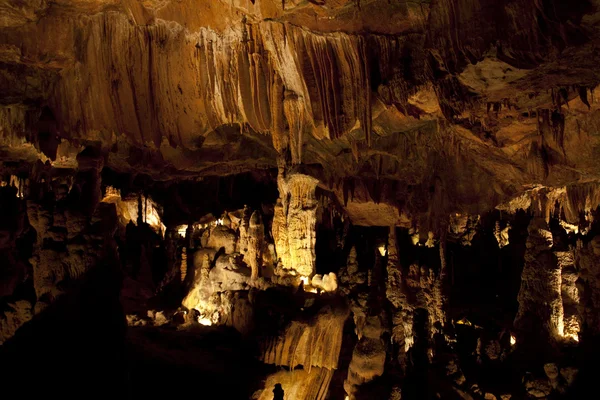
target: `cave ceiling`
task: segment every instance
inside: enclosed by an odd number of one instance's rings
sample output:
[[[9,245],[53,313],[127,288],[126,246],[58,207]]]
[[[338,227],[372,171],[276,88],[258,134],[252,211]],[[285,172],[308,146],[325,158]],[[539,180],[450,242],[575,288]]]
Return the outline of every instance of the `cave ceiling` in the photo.
[[[102,155],[103,167],[120,174],[143,174],[155,181],[179,181],[276,169],[283,164],[318,178],[322,190],[331,192],[357,222],[374,225],[401,224],[401,213],[483,212],[535,188],[569,186],[599,181],[600,107],[594,90],[600,79],[600,15],[597,1],[463,0],[340,0],[88,1],[0,0],[0,154],[3,174],[15,174],[39,160],[68,170],[78,167],[77,155],[90,146]]]

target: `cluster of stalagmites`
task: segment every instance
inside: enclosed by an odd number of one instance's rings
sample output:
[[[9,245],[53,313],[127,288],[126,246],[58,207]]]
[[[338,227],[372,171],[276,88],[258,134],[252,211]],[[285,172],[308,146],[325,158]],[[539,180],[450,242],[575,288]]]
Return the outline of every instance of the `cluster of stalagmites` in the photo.
[[[533,346],[546,346],[555,342],[579,342],[584,325],[586,331],[585,335],[595,336],[600,332],[598,328],[597,275],[599,238],[580,235],[574,243],[567,245],[556,241],[555,234],[550,228],[551,219],[563,215],[565,219],[560,219],[560,226],[568,234],[585,234],[589,231],[592,220],[592,212],[598,205],[598,187],[594,184],[585,184],[579,187],[534,190],[512,204],[513,208],[529,208],[535,215],[529,225],[524,264],[519,295],[519,311],[515,320],[515,328],[518,342]],[[559,204],[559,211],[552,210]]]
[[[270,280],[273,268],[273,246],[264,240],[264,228],[260,215],[256,210],[253,214],[248,208],[236,212],[226,213],[220,221],[205,229],[188,232],[200,239],[199,248],[185,247],[187,267],[181,277],[190,289],[182,304],[189,312],[189,318],[197,318],[202,324],[226,324],[234,326],[243,333],[248,331],[247,321],[251,320],[251,313],[247,313],[248,295],[240,297],[239,293],[254,288],[263,290],[273,285]]]
[[[447,305],[444,282],[448,282],[444,240],[452,240],[463,246],[469,245],[481,227],[479,217],[450,215],[447,233],[439,240],[429,234],[425,241],[417,231],[412,232],[413,244],[440,248],[440,267],[432,268],[417,264],[401,267],[398,257],[395,228],[389,230],[387,247],[379,246],[381,255],[387,255],[386,299],[389,303],[391,325],[381,324],[383,314],[374,314],[368,288],[376,271],[359,271],[355,248],[350,250],[347,264],[338,275],[341,292],[347,297],[355,323],[358,341],[353,353],[344,387],[350,399],[361,398],[360,387],[383,375],[389,365],[385,358],[391,351],[403,373],[415,365],[416,351],[422,351],[429,363],[444,363],[451,386],[447,394],[461,398],[510,399],[512,394],[486,392],[462,373],[453,345],[456,341],[445,312]],[[522,354],[534,351],[536,347],[555,355],[555,348],[576,345],[582,336],[595,337],[598,333],[597,270],[600,252],[599,237],[576,239],[577,245],[565,245],[563,238],[556,245],[549,219],[561,215],[528,205],[524,208],[534,214],[529,223],[521,282],[518,298],[519,308],[511,331],[503,330],[497,334],[486,334],[479,337],[474,353],[478,363],[489,365],[506,362],[516,349]],[[528,374],[524,376],[522,390],[532,399],[567,394],[579,370],[570,364],[557,366],[554,362],[544,365],[545,376]],[[509,244],[511,217],[496,222],[492,233],[501,249]],[[590,217],[596,203],[588,194],[578,206],[571,196],[567,205]],[[561,220],[555,220],[566,236],[578,231],[577,225]],[[402,398],[399,387],[394,386],[390,398]],[[391,335],[392,348],[388,347],[382,340],[388,331]],[[477,331],[482,329],[462,319],[455,324],[467,324]],[[548,200],[539,200],[540,204],[554,203],[555,196]],[[417,318],[426,321],[417,326]]]
[[[267,235],[260,211],[252,211],[248,208],[234,212],[225,213],[218,223],[199,231],[192,231],[192,234],[200,237],[200,245],[196,248],[186,248],[186,256],[189,260],[188,278],[191,288],[182,305],[190,310],[195,309],[200,313],[202,319],[208,318],[214,323],[218,323],[219,315],[228,315],[223,310],[219,311],[222,294],[236,291],[263,290],[279,285],[297,287],[302,284],[305,291],[317,291],[334,292],[337,288],[337,280],[335,274],[320,275],[315,273],[316,209],[317,205],[314,195],[317,180],[305,175],[293,175],[280,181],[281,196],[275,207],[271,228],[271,235]]]
[[[0,320],[0,340],[6,341],[15,331],[63,293],[65,285],[78,279],[97,263],[116,260],[117,240],[127,244],[120,260],[129,277],[124,280],[123,304],[146,299],[177,284],[186,290],[179,312],[156,310],[140,305],[126,317],[130,326],[177,324],[182,330],[198,324],[230,326],[247,336],[259,331],[260,360],[281,369],[265,379],[265,388],[253,397],[268,400],[273,386],[281,383],[288,399],[325,399],[340,363],[345,325],[350,315],[353,321],[355,342],[343,379],[343,389],[350,400],[365,398],[365,391],[387,373],[397,378],[390,395],[394,399],[402,398],[401,383],[425,365],[441,366],[448,385],[437,388],[442,395],[453,394],[463,398],[508,399],[509,393],[485,391],[464,373],[456,351],[454,327],[461,325],[481,330],[466,320],[453,321],[448,318],[448,285],[447,243],[470,247],[482,227],[480,216],[452,213],[445,228],[437,233],[416,229],[405,231],[408,246],[439,253],[439,265],[427,265],[421,262],[401,263],[402,248],[395,225],[389,228],[385,240],[373,245],[373,266],[359,265],[356,243],[349,247],[346,261],[337,274],[316,274],[316,235],[320,204],[315,195],[318,180],[305,174],[280,172],[278,179],[279,197],[271,214],[247,207],[174,229],[161,226],[157,205],[143,196],[122,199],[118,190],[107,187],[102,191],[99,174],[103,159],[91,151],[79,156],[79,166],[73,178],[55,177],[51,166],[38,164],[29,182],[13,179],[1,188],[3,203],[10,201],[21,220],[14,219],[11,234],[3,236],[2,253],[14,258],[9,248],[29,229],[33,236],[29,274],[36,299],[15,299]],[[472,353],[482,367],[506,362],[515,351],[537,348],[541,353],[564,346],[575,346],[579,340],[600,335],[600,286],[598,280],[600,261],[600,237],[580,236],[566,244],[557,229],[566,235],[589,230],[576,224],[589,224],[597,196],[593,187],[582,190],[537,190],[509,205],[511,213],[526,207],[533,215],[529,221],[515,324],[499,332],[481,332]],[[522,389],[531,397],[540,398],[567,393],[579,371],[571,365],[556,363],[543,364],[545,375],[525,375]],[[254,323],[256,313],[275,299],[277,290],[284,290],[291,299],[289,315],[277,316],[277,329],[262,333]],[[512,216],[496,221],[492,234],[501,249],[510,245]],[[153,278],[150,266],[159,242],[164,248],[167,271],[159,282]],[[563,204],[560,213],[553,212],[549,204]],[[181,253],[177,252],[177,242],[185,244]],[[340,248],[347,244],[342,234]]]
[[[179,275],[189,290],[183,301],[181,314],[186,322],[181,329],[193,324],[230,326],[247,335],[259,328],[253,324],[257,303],[272,290],[283,287],[303,295],[318,296],[317,292],[334,293],[337,289],[337,279],[334,273],[323,275],[315,274],[315,243],[316,203],[314,195],[316,180],[305,175],[297,175],[286,178],[272,221],[271,231],[265,228],[261,212],[247,207],[241,210],[226,213],[219,219],[207,224],[187,227],[185,253],[187,268],[179,267],[179,274],[166,274],[171,280]],[[327,395],[329,383],[338,365],[343,326],[348,314],[347,308],[342,304],[313,305],[315,299],[307,298],[292,314],[309,313],[310,316],[293,317],[281,326],[279,332],[268,333],[261,341],[261,360],[265,363],[287,368],[268,378],[264,391],[255,393],[256,398],[272,399],[271,384],[281,383],[287,395],[294,398],[321,399]],[[151,311],[145,319],[157,326],[168,323],[164,313]],[[138,318],[131,316],[130,323],[136,325],[144,323]]]
[[[65,176],[48,163],[36,162],[28,180],[13,179],[2,187],[3,210],[9,239],[2,247],[11,255],[7,268],[11,264],[23,269],[12,283],[16,286],[32,284],[35,296],[16,300],[0,321],[0,343],[10,338],[20,326],[42,311],[57,298],[63,294],[70,283],[75,281],[97,264],[113,257],[115,249],[113,237],[117,229],[117,211],[113,205],[101,203],[100,172],[104,161],[92,150],[82,152],[78,158],[78,167],[74,174]],[[32,241],[28,267],[17,261],[17,241]],[[6,203],[7,198],[13,201]]]

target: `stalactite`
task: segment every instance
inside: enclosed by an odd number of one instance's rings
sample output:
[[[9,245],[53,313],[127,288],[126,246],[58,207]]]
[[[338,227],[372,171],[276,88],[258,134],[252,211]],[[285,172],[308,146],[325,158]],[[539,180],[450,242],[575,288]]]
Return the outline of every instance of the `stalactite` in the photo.
[[[578,86],[578,88],[577,88],[579,96],[581,100],[588,108],[589,111],[591,108],[591,106],[588,100],[588,88],[584,86]]]
[[[273,75],[271,89],[271,106],[272,124],[271,128],[274,148],[277,150],[280,155],[285,154],[285,150],[289,147],[289,142],[290,136],[285,132],[284,111],[284,89],[283,82],[278,74],[274,73]]]
[[[439,243],[440,268],[440,281],[443,281],[447,275],[446,251],[446,235],[444,234],[440,240]]]
[[[559,111],[553,111],[551,117],[551,125],[553,134],[553,138],[563,152],[566,157],[566,152],[564,147],[565,133],[565,116]]]
[[[289,91],[285,93],[285,98],[283,103],[284,113],[288,122],[289,129],[290,145],[292,157],[292,164],[301,164],[302,160],[303,134],[305,117],[303,100],[294,93]]]

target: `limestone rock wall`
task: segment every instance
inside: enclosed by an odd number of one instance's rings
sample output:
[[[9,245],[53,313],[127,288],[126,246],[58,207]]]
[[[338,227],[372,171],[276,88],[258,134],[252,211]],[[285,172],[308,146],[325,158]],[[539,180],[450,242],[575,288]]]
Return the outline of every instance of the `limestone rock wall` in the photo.
[[[319,137],[336,138],[348,133],[357,125],[363,128],[369,137],[371,126],[371,109],[368,65],[365,61],[368,47],[376,48],[389,60],[398,57],[402,42],[388,42],[383,35],[369,43],[362,36],[343,34],[315,34],[301,28],[272,21],[253,23],[238,20],[227,29],[219,30],[203,27],[192,30],[174,21],[155,19],[152,24],[137,26],[121,12],[105,12],[86,16],[62,15],[64,43],[56,46],[40,36],[37,45],[26,40],[20,55],[37,57],[44,51],[63,53],[66,58],[56,62],[61,71],[58,83],[51,92],[51,106],[66,137],[77,138],[94,131],[106,140],[115,142],[120,134],[133,144],[151,143],[156,146],[175,144],[193,148],[196,134],[206,135],[221,126],[232,124],[246,124],[256,132],[272,131],[274,135],[289,135],[289,139],[277,136],[278,143],[289,143],[295,161],[301,160],[304,129]],[[290,129],[284,132],[281,128],[283,117]],[[76,52],[68,47],[76,42]],[[68,68],[66,60],[74,64]],[[41,24],[50,24],[45,18]]]
[[[325,368],[331,370],[337,369],[339,354],[342,342],[342,333],[344,324],[349,312],[343,308],[326,306],[315,316],[306,321],[296,320],[292,321],[279,336],[271,338],[262,344],[261,359],[264,363],[285,366],[292,368],[302,365],[305,370],[314,367]]]

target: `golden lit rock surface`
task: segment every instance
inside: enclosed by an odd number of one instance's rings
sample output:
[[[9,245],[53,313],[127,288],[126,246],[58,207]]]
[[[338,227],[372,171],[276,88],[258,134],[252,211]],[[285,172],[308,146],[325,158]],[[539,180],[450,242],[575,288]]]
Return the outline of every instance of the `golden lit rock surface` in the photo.
[[[318,181],[310,176],[295,174],[288,177],[279,176],[278,181],[280,196],[275,207],[273,225],[273,236],[278,258],[282,261],[279,267],[284,275],[288,271],[293,274],[310,277],[314,274],[315,266],[315,250],[316,234],[315,229],[317,204],[314,193]]]
[[[141,397],[185,398],[218,389],[217,397],[279,400],[440,398],[445,399],[584,398],[595,389],[600,331],[600,163],[600,118],[599,85],[600,2],[559,0],[213,0],[0,0],[0,373],[25,399],[72,391],[80,396],[92,386],[102,398],[133,391]],[[64,360],[65,368],[53,368],[52,360]],[[56,385],[67,376],[70,385]]]
[[[451,7],[449,2],[390,2],[379,0],[352,2],[282,2],[263,0],[256,2],[144,2],[66,1],[53,8],[46,2],[3,2],[0,44],[5,76],[0,84],[6,90],[1,113],[3,146],[14,160],[45,156],[58,163],[51,149],[30,134],[40,130],[39,119],[57,136],[60,148],[88,141],[101,142],[111,168],[127,171],[143,168],[156,177],[233,173],[256,168],[275,168],[277,154],[289,148],[292,162],[319,163],[341,177],[377,176],[380,188],[369,188],[374,203],[384,196],[396,208],[393,192],[407,194],[403,184],[428,186],[443,162],[424,155],[435,149],[448,167],[439,172],[449,191],[473,213],[527,190],[532,184],[561,185],[598,179],[594,158],[596,117],[594,57],[584,56],[595,39],[594,8],[582,6],[551,18],[555,10],[544,10],[542,20],[535,19],[534,4],[522,1],[487,5],[487,0],[468,2]],[[552,20],[550,31],[561,39],[548,45],[537,32],[545,19]],[[505,31],[503,41],[497,42],[492,26]],[[405,206],[416,206],[419,197],[413,194]],[[526,44],[521,39],[524,31],[534,39]],[[558,66],[567,63],[575,75]],[[61,150],[64,156],[73,158],[72,152]],[[345,194],[336,190],[339,200]]]
[[[286,327],[280,336],[271,338],[262,344],[261,359],[266,363],[293,368],[301,365],[306,369],[317,367],[333,370],[338,368],[338,359],[341,346],[343,325],[348,315],[348,310],[338,305],[332,305],[321,308],[317,314],[306,320],[294,320]]]

